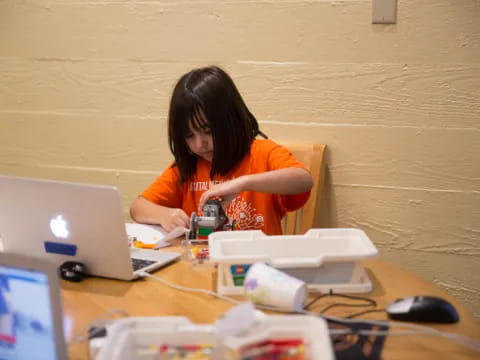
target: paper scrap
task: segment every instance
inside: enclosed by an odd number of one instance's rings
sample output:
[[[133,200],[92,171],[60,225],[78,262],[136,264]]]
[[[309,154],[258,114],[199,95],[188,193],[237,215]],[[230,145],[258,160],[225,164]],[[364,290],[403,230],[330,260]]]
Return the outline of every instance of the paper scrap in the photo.
[[[169,244],[167,240],[165,240],[165,235],[166,233],[161,226],[156,225],[152,225],[133,223],[126,223],[126,231],[128,236],[134,237],[138,240],[146,244],[156,244],[155,248],[158,248],[168,246]]]
[[[168,242],[172,240],[180,237],[184,237],[189,231],[189,229],[181,227],[177,227],[175,228],[164,236],[163,241],[164,241]]]

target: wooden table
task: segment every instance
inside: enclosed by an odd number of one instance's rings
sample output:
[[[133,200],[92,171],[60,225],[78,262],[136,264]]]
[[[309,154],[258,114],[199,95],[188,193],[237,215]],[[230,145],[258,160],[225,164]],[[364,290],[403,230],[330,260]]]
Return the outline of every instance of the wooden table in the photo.
[[[123,310],[132,316],[186,316],[196,323],[211,323],[217,319],[219,315],[232,308],[232,304],[205,294],[183,292],[170,288],[151,278],[129,282],[97,278],[89,278],[80,283],[71,283],[63,281],[62,286],[64,313],[67,321],[73,325],[71,333],[67,336],[67,341],[79,334],[85,335],[88,324],[113,309]],[[414,295],[435,295],[445,298],[455,306],[460,316],[460,321],[455,324],[427,324],[437,329],[465,335],[480,341],[480,326],[463,304],[432,284],[392,264],[375,260],[369,260],[364,263],[370,278],[374,283],[374,292],[365,295],[377,301],[379,308],[385,308],[388,303],[398,298]],[[480,354],[441,337],[417,335],[395,336],[391,335],[387,338],[382,354],[382,359],[480,359]],[[190,264],[183,261],[179,261],[156,272],[155,275],[177,284],[190,287],[198,287],[212,290],[212,267],[192,268]],[[71,344],[68,349],[70,359],[88,359],[88,343],[84,342]],[[328,315],[343,316],[359,310],[354,308],[332,308]],[[317,311],[337,299],[324,298],[312,307],[311,311]],[[362,318],[385,320],[387,316],[383,313],[364,314]]]

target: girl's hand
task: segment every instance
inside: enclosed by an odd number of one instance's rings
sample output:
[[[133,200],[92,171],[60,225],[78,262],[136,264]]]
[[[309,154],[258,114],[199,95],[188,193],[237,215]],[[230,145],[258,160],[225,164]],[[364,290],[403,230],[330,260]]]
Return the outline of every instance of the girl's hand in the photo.
[[[166,213],[161,225],[168,233],[177,227],[189,228],[190,219],[188,215],[181,209],[177,208],[166,208]]]
[[[229,181],[215,185],[201,195],[200,200],[198,212],[201,213],[203,212],[203,208],[209,199],[217,197],[221,198],[221,201],[227,203],[234,199],[242,191],[244,191],[244,177],[240,177]]]

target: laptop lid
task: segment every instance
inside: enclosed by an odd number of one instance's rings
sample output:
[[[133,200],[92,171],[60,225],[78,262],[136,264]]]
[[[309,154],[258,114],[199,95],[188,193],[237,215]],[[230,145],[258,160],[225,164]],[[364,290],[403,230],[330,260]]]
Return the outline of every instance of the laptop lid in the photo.
[[[128,243],[120,194],[116,187],[18,177],[0,176],[0,238],[2,239],[4,251],[46,258],[55,264],[59,265],[66,261],[73,260],[81,262],[85,265],[89,273],[98,276],[128,280],[136,277],[131,264],[131,250]],[[156,251],[151,251],[151,259],[147,257],[148,252],[138,252],[138,257],[154,261],[161,260],[162,254]],[[169,253],[168,259],[157,267],[175,259],[178,255]],[[156,267],[151,265],[149,271]]]
[[[66,346],[64,340],[62,320],[63,319],[58,276],[54,265],[42,260],[14,254],[0,253],[0,359],[25,360],[35,359],[42,360],[62,360],[67,358]]]

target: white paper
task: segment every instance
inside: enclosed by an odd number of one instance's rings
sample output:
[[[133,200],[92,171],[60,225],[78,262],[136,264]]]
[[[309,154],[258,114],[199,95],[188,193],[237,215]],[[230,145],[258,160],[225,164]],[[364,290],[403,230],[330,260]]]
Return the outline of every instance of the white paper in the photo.
[[[150,225],[134,223],[126,223],[126,231],[129,236],[133,236],[138,240],[146,244],[156,244],[155,248],[164,247],[169,245],[168,240],[164,238],[166,233],[161,226],[155,225]]]
[[[255,324],[256,320],[256,313],[254,305],[250,302],[246,302],[236,306],[224,314],[221,318],[216,321],[216,326],[220,333],[224,336],[228,336],[237,335],[248,330]]]
[[[184,237],[189,231],[189,229],[181,227],[177,227],[175,228],[164,236],[163,241],[164,241],[168,242],[172,240],[180,237]]]

